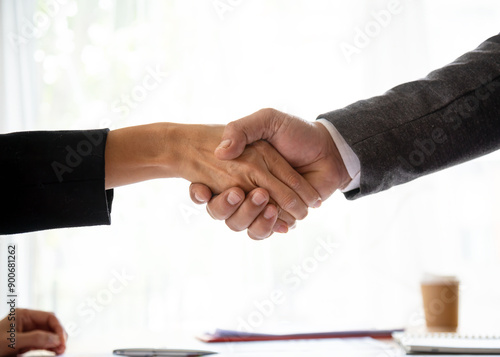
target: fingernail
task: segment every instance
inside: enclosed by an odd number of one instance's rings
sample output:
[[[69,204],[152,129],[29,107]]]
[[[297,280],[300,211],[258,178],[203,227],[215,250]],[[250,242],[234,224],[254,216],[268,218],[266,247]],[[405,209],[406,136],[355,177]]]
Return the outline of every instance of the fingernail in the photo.
[[[221,149],[225,149],[229,147],[231,144],[231,140],[229,139],[225,139],[227,140],[223,140],[216,149],[217,150]]]
[[[241,197],[234,192],[230,192],[227,197],[227,202],[232,205],[236,205],[237,204],[241,201]]]
[[[60,339],[58,335],[50,335],[49,338],[49,343],[53,345],[59,345],[60,343]]]
[[[319,199],[314,203],[312,207],[314,208],[318,208],[320,207],[322,203],[321,198]]]
[[[292,230],[296,228],[296,223],[295,222],[294,224],[287,229]]]
[[[260,192],[256,192],[252,197],[252,201],[255,205],[259,206],[266,202],[266,197]]]
[[[273,209],[271,207],[267,207],[265,210],[263,215],[265,219],[271,219],[275,217],[275,213]]]
[[[195,199],[199,202],[205,202],[205,200],[201,197],[200,197],[198,193],[195,193],[194,195]]]

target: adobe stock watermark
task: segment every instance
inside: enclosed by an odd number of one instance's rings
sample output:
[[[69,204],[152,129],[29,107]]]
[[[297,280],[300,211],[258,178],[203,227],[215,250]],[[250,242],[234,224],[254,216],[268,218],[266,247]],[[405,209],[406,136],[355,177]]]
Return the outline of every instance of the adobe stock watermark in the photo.
[[[158,64],[156,68],[146,67],[146,74],[142,79],[141,83],[136,85],[131,89],[130,94],[124,94],[117,100],[112,103],[112,111],[120,114],[123,119],[142,102],[148,97],[151,92],[158,88],[167,76],[167,72],[163,72]],[[82,133],[87,138],[80,141],[73,147],[69,145],[65,147],[65,159],[62,161],[54,161],[50,164],[59,182],[63,182],[63,176],[67,173],[71,173],[83,162],[84,158],[92,154],[95,148],[101,144],[103,140],[103,134],[99,131],[91,131]],[[107,117],[100,120],[100,127],[112,127],[113,121]]]
[[[161,85],[168,76],[168,72],[163,71],[159,64],[155,68],[147,66],[145,71],[146,73],[140,83],[136,85],[127,93],[121,95],[119,99],[115,100],[111,105],[111,111],[118,114],[122,120],[129,116],[131,112],[137,108],[140,104],[146,100],[149,95]],[[99,125],[101,127],[111,127],[114,121],[109,118],[101,118]]]
[[[76,306],[76,314],[83,319],[84,324],[88,325],[94,321],[98,313],[102,312],[108,306],[113,302],[114,298],[124,290],[135,277],[131,275],[122,268],[121,272],[114,270],[110,271],[112,276],[109,280],[105,288],[102,289],[93,296],[91,297],[87,297],[84,302],[81,303]],[[80,326],[75,322],[73,321],[65,324],[66,330],[69,336],[75,336],[82,332],[82,326]]]
[[[179,211],[183,219],[186,224],[191,224],[194,217],[199,217],[203,212],[205,210],[203,205],[197,205],[193,203],[189,204],[182,203],[178,205]]]
[[[472,116],[472,114],[481,108],[481,102],[488,100],[498,87],[500,89],[500,79],[494,80],[491,77],[487,79],[481,79],[481,86],[469,95],[465,97],[463,101],[449,107],[443,115],[443,122],[450,125],[449,131],[455,131],[461,128],[464,121]],[[449,138],[445,130],[441,127],[434,127],[427,137],[415,139],[413,143],[414,150],[409,153],[406,158],[398,154],[397,160],[407,169],[412,170],[422,165],[435,153],[439,146],[448,142]]]
[[[453,327],[458,322],[459,300],[460,292],[464,290],[455,282],[444,282],[440,284],[428,284],[426,287],[423,283],[421,288],[423,305],[410,315],[407,326],[416,328],[422,326],[443,328],[446,327]]]
[[[382,33],[383,29],[388,27],[391,23],[394,16],[401,13],[403,9],[401,2],[398,0],[390,0],[387,5],[386,8],[381,10],[372,12],[371,16],[372,20],[368,21],[363,27],[356,27],[352,43],[344,41],[340,43],[340,48],[348,64],[352,62],[352,57],[359,54],[370,45],[370,43]]]
[[[240,6],[243,1],[244,0],[213,0],[212,5],[215,11],[221,20],[224,20],[227,13],[232,13],[235,9],[236,7]]]
[[[407,160],[400,155],[398,155],[398,159],[402,165],[407,168],[411,168],[421,166],[425,161],[429,157],[433,155],[436,150],[437,145],[445,143],[448,139],[448,137],[443,129],[438,127],[433,129],[431,133],[429,138],[421,139],[415,139],[413,143],[415,150],[411,151],[409,155]]]
[[[331,258],[334,254],[341,246],[341,242],[334,240],[332,236],[328,236],[325,238],[317,238],[315,247],[310,255],[303,259],[301,263],[292,266],[283,272],[281,281],[285,287],[284,289],[274,289],[262,300],[253,301],[254,309],[248,313],[245,317],[238,317],[237,322],[237,330],[243,332],[254,332],[256,329],[264,324],[265,320],[273,315],[279,305],[283,304],[286,300],[287,296],[295,291],[318,270],[323,263]]]
[[[31,40],[40,38],[46,34],[51,25],[53,20],[59,13],[63,5],[67,4],[67,0],[45,0],[38,2],[41,10],[37,10],[33,15],[31,19],[25,17],[20,21],[22,22],[19,33],[10,32],[7,36],[9,41],[16,50],[21,45],[27,44]]]
[[[51,164],[53,170],[60,184],[63,180],[63,175],[67,173],[72,173],[83,161],[84,157],[91,155],[94,151],[94,149],[103,142],[104,138],[102,131],[94,130],[93,131],[83,132],[83,134],[86,138],[78,142],[74,148],[69,145],[65,146],[65,159],[64,163],[57,161],[53,161]]]

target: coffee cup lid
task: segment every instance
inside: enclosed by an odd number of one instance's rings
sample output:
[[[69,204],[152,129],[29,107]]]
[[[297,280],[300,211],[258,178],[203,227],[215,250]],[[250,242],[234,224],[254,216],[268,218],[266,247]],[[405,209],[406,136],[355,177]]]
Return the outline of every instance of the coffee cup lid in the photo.
[[[444,283],[457,282],[459,281],[457,277],[454,275],[443,275],[431,273],[427,272],[423,274],[421,281],[421,283],[430,284]]]

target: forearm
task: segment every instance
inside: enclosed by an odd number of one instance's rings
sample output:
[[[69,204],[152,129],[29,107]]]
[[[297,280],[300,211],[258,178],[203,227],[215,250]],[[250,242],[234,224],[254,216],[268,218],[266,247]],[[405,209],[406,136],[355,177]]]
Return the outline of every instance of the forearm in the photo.
[[[109,132],[106,145],[105,158],[106,188],[112,188],[153,179],[178,177],[191,181],[203,181],[214,185],[216,180],[215,175],[224,169],[218,170],[213,152],[222,133],[223,126],[194,125],[162,122],[119,129]]]
[[[451,64],[433,72],[423,79],[398,86],[381,96],[358,102],[342,109],[319,116],[331,121],[361,160],[361,176],[360,189],[346,193],[347,198],[356,198],[387,189],[395,185],[407,182],[426,174],[463,162],[496,150],[500,148],[500,36],[495,36],[484,43],[477,49],[464,55]]]
[[[179,143],[183,138],[175,137],[174,132],[176,124],[168,123],[156,123],[152,124],[130,127],[111,131],[108,136],[105,153],[105,185],[107,189],[139,182],[158,178],[179,177],[177,150]]]

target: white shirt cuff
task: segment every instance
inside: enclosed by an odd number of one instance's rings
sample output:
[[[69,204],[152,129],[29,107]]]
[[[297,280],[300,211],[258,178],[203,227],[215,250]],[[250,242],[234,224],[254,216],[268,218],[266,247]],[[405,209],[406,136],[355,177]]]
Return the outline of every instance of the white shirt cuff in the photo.
[[[331,135],[334,142],[337,147],[341,156],[345,166],[351,179],[350,183],[343,189],[340,191],[345,192],[360,188],[360,160],[335,127],[331,122],[325,119],[316,120],[324,125]]]

